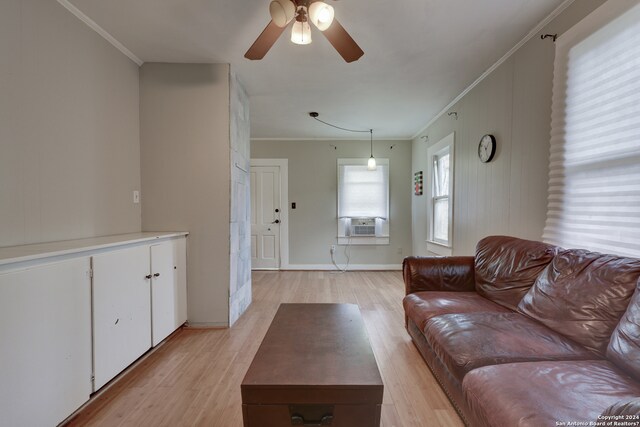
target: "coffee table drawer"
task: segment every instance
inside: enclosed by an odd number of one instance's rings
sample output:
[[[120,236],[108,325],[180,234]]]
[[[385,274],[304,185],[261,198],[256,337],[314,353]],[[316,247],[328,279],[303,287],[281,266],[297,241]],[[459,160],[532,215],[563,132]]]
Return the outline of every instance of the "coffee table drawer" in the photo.
[[[276,427],[299,426],[320,426],[343,427],[378,427],[380,423],[380,405],[259,405],[243,404],[244,427]]]

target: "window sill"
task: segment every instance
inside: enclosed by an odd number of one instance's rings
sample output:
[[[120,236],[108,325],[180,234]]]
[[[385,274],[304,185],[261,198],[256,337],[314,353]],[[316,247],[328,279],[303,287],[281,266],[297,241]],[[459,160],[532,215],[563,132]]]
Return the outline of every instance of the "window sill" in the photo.
[[[438,242],[427,240],[427,251],[436,255],[443,256],[452,256],[453,247]]]
[[[378,236],[356,237],[352,237],[338,236],[338,245],[389,245],[389,236]]]

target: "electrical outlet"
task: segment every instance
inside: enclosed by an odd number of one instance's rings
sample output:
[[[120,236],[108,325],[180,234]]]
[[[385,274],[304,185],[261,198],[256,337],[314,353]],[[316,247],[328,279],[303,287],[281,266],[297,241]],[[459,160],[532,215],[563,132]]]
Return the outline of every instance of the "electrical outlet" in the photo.
[[[336,249],[335,245],[331,245],[330,248],[330,253],[333,254],[335,253],[335,249]]]
[[[140,203],[140,192],[138,190],[134,190],[133,193],[133,203],[136,204]]]

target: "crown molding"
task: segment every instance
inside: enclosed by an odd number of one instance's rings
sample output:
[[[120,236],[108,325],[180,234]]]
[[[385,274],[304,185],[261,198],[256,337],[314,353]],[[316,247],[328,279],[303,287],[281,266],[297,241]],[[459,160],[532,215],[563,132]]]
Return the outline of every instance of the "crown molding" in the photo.
[[[370,137],[348,138],[317,138],[301,137],[297,138],[293,137],[283,137],[281,138],[250,138],[251,141],[298,141],[302,142],[307,141],[364,141],[370,142]],[[388,138],[383,137],[379,138],[374,138],[374,142],[387,141],[404,141],[409,142],[413,139],[408,137],[406,138]]]
[[[424,132],[437,120],[441,117],[451,108],[466,95],[513,55],[517,51],[526,43],[575,1],[576,0],[566,0],[562,3],[540,22],[519,42],[494,64],[489,68],[460,94],[454,99],[432,119],[414,135],[413,134],[412,140],[418,138]]]
[[[59,4],[65,8],[89,27],[101,36],[116,48],[139,66],[141,66],[145,63],[104,29],[67,0],[57,0]]]

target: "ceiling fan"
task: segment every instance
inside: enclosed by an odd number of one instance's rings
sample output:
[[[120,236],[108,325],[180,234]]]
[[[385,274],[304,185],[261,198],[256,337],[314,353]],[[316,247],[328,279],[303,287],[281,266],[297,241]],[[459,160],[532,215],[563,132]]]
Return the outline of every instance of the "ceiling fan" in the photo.
[[[309,22],[313,23],[324,35],[332,45],[344,59],[348,63],[358,60],[364,53],[358,45],[339,22],[334,17],[334,8],[321,0],[272,0],[269,9],[272,20],[245,54],[246,58],[253,60],[262,59],[284,31],[290,22],[294,20],[291,39],[294,44],[311,44],[311,29]]]

